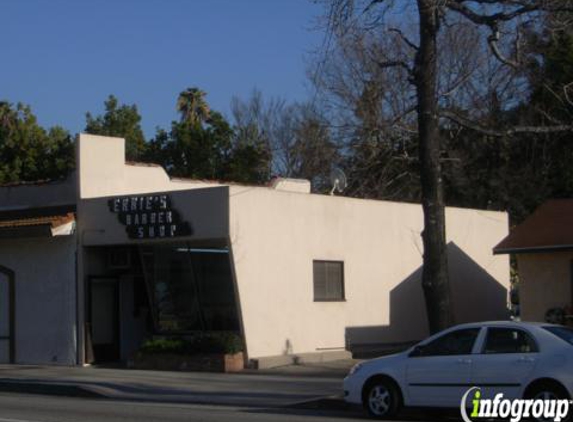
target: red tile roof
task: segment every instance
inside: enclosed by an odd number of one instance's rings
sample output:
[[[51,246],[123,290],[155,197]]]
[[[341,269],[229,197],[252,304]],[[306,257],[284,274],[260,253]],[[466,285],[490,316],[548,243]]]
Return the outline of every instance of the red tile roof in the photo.
[[[37,208],[13,210],[0,211],[0,229],[11,229],[20,227],[43,226],[49,226],[55,228],[75,220],[75,205],[65,205],[63,206],[57,206]]]
[[[500,242],[494,249],[494,254],[515,253],[523,253],[540,252],[569,249],[573,249],[573,199],[563,199],[559,200],[550,200],[542,205],[530,216],[521,224],[514,228],[507,237]]]
[[[48,216],[32,218],[26,218],[11,220],[0,220],[0,229],[7,228],[12,228],[28,226],[37,226],[48,225],[52,228],[55,228],[67,223],[74,221],[75,217],[73,213],[69,213],[65,215],[60,215]]]

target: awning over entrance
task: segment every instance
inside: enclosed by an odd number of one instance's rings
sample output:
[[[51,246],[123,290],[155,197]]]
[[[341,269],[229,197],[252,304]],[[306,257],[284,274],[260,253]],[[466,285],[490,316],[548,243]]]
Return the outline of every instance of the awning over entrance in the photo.
[[[76,205],[59,206],[27,209],[0,211],[0,238],[44,237],[64,236],[73,234],[75,227],[75,219]]]

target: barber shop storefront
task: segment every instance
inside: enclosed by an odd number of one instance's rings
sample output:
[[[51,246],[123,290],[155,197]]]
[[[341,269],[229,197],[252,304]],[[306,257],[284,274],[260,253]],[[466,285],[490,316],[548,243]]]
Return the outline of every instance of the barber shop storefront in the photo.
[[[0,363],[78,365],[117,362],[125,364],[148,342],[166,339],[191,339],[206,335],[231,336],[240,342],[245,364],[260,368],[304,361],[321,361],[347,357],[360,347],[378,349],[404,347],[429,335],[420,280],[423,218],[421,205],[312,194],[308,180],[274,179],[265,186],[248,186],[206,181],[170,178],[159,165],[126,162],[124,139],[81,134],[76,144],[76,172],[64,181],[25,184],[0,187]],[[491,255],[492,247],[508,233],[507,213],[447,208],[448,256],[456,323],[507,318],[507,292],[509,284],[508,257]]]
[[[204,206],[205,192],[179,192],[124,196],[87,200],[82,210],[90,214],[81,229],[85,232],[83,269],[87,285],[87,319],[86,360],[90,362],[127,361],[138,349],[145,339],[161,336],[189,336],[206,332],[227,332],[240,334],[240,325],[230,258],[223,213],[196,212]],[[221,187],[209,192],[210,201],[220,209],[225,209],[226,188]],[[204,225],[211,228],[211,233],[205,232]],[[209,224],[203,224],[202,219],[210,220]]]
[[[89,320],[92,355],[87,358],[91,361],[110,361],[127,360],[132,353],[136,351],[143,341],[153,335],[176,335],[189,334],[199,331],[227,331],[240,332],[228,252],[225,247],[198,248],[187,242],[170,242],[158,245],[95,247],[88,248]]]

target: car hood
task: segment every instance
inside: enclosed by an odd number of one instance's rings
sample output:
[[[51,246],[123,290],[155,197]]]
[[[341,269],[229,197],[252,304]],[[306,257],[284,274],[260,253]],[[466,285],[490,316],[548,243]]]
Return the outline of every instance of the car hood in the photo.
[[[403,361],[405,356],[406,356],[406,352],[396,353],[397,354],[388,355],[376,358],[363,362],[364,367],[368,367],[372,366],[379,367],[387,365],[392,365],[397,363]]]

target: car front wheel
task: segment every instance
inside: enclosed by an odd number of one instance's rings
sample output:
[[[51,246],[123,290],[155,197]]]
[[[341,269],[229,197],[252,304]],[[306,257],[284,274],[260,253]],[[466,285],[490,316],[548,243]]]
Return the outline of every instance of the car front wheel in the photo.
[[[399,393],[395,385],[390,381],[386,379],[375,379],[367,385],[363,399],[364,406],[370,416],[379,419],[388,419],[394,417],[398,412],[401,406]]]

